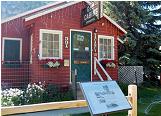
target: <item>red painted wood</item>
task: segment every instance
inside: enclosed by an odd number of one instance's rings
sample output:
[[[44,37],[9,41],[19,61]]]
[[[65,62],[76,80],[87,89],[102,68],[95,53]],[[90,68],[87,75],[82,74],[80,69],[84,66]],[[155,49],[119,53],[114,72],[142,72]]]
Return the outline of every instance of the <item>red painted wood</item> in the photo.
[[[23,60],[29,60],[30,42],[30,35],[33,34],[32,53],[32,64],[30,64],[30,72],[29,81],[32,82],[44,81],[47,83],[68,84],[69,84],[70,80],[70,67],[66,67],[62,66],[60,68],[56,69],[47,69],[43,68],[39,62],[39,57],[38,59],[39,51],[39,43],[40,45],[39,36],[39,30],[42,29],[60,30],[63,31],[63,59],[69,59],[70,61],[70,48],[66,49],[64,46],[64,38],[66,37],[70,38],[70,29],[76,29],[80,30],[91,31],[92,33],[92,49],[94,46],[94,36],[93,31],[95,27],[98,31],[97,36],[99,35],[114,36],[114,44],[115,62],[118,62],[118,44],[117,37],[124,34],[118,28],[112,24],[106,19],[104,17],[102,18],[98,21],[87,26],[83,27],[80,25],[81,19],[81,10],[86,7],[85,6],[85,2],[81,2],[66,8],[44,15],[32,20],[26,22],[21,18],[16,19],[2,24],[2,37],[18,37],[23,39]],[[112,78],[116,80],[118,79],[118,69],[117,67],[114,69],[107,69],[107,71]],[[92,62],[92,70],[93,80],[97,80],[99,78],[95,76],[94,77],[93,64],[94,62]],[[94,53],[92,53],[92,61],[94,61]],[[6,79],[2,74],[2,80]],[[69,41],[69,46],[70,44],[70,39]]]

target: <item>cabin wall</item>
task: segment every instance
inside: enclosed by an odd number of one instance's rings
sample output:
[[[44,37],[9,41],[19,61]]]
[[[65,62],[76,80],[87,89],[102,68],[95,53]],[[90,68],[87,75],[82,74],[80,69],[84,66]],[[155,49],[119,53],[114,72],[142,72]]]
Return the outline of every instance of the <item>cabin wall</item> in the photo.
[[[85,7],[86,3],[85,2],[81,2],[76,4],[45,15],[39,17],[29,21],[25,22],[23,18],[18,18],[2,24],[2,35],[1,39],[2,41],[2,37],[9,37],[22,38],[22,61],[21,66],[17,69],[9,68],[2,64],[2,82],[11,83],[15,83],[15,87],[16,86],[20,84],[31,82],[44,82],[48,84],[51,83],[59,84],[64,85],[68,85],[70,82],[70,66],[63,66],[63,64],[58,68],[46,68],[42,67],[42,63],[39,59],[39,48],[40,42],[39,33],[40,29],[44,29],[59,30],[63,31],[63,39],[62,43],[63,49],[63,59],[67,59],[70,60],[70,29],[74,29],[87,31],[91,31],[92,33],[92,48],[94,48],[94,29],[96,29],[99,31],[96,33],[97,39],[99,35],[114,36],[114,48],[116,68],[106,68],[107,71],[112,78],[113,79],[117,80],[118,78],[118,43],[117,39],[118,35],[122,35],[123,33],[115,26],[106,19],[104,17],[97,21],[87,26],[83,27],[81,25],[81,10]],[[92,54],[92,80],[98,80],[98,76],[94,76],[94,57],[98,57],[98,53],[93,51]],[[28,62],[30,61],[30,36],[33,35],[32,44],[31,55],[32,53],[32,62]],[[65,37],[69,37],[69,45],[68,43],[69,48],[65,48],[64,41]],[[98,46],[98,40],[97,41],[96,40]],[[98,51],[98,47],[96,48]],[[25,61],[27,61],[27,65],[26,63]],[[10,76],[13,75],[15,76]]]
[[[1,59],[3,58],[2,57],[3,49],[2,51],[3,43],[3,37],[12,38],[21,38],[22,40],[22,60],[20,64],[21,65],[14,66],[14,67],[9,64],[5,64],[3,60],[2,60],[1,61],[1,77],[2,87],[3,85],[5,86],[20,87],[22,85],[23,87],[25,83],[28,83],[28,77],[29,73],[28,69],[29,63],[28,65],[29,57],[30,40],[29,37],[29,29],[26,28],[24,24],[24,20],[21,18],[17,18],[17,19],[9,21],[5,23],[1,24],[1,35],[2,33],[1,40],[1,50],[2,50],[1,55]],[[18,60],[17,64],[19,62]],[[13,63],[12,61],[11,63]]]
[[[67,59],[70,60],[70,39],[69,42],[69,49],[65,48],[64,41],[65,37],[71,38],[70,37],[70,29],[75,29],[80,30],[91,31],[92,33],[92,40],[94,43],[94,35],[93,31],[95,27],[98,31],[97,36],[100,35],[114,36],[115,37],[114,41],[115,47],[114,46],[115,60],[117,66],[118,64],[118,56],[117,51],[118,53],[117,43],[117,39],[118,35],[120,32],[116,27],[104,18],[103,18],[98,21],[87,26],[83,27],[80,25],[81,19],[81,10],[86,7],[85,6],[84,2],[82,2],[63,9],[59,10],[55,12],[51,13],[45,15],[32,20],[32,21],[27,22],[27,24],[34,24],[34,29],[33,36],[34,34],[33,44],[33,48],[34,52],[32,56],[33,62],[31,67],[32,73],[31,80],[32,82],[44,80],[48,83],[54,83],[65,84],[69,84],[70,80],[70,66],[68,67],[62,66],[58,68],[52,68],[45,69],[40,65],[38,65],[40,61],[38,55],[39,57],[39,44],[40,46],[39,30],[42,29],[59,30],[63,31],[63,59]],[[112,78],[116,80],[118,77],[118,67],[114,68],[116,69],[107,69],[107,71]],[[99,77],[96,76],[92,76],[93,80],[95,80]],[[94,62],[94,53],[92,53],[92,59]],[[92,64],[92,70],[94,65],[93,61]],[[92,42],[92,47],[93,49],[94,45]],[[92,72],[94,72],[93,69]]]

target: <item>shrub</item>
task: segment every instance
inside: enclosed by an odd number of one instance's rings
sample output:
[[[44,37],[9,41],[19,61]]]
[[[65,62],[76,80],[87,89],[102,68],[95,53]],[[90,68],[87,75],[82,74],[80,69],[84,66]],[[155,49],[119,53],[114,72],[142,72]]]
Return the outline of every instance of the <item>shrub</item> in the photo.
[[[45,84],[40,82],[38,84],[34,83],[32,84],[28,84],[27,88],[23,90],[17,89],[7,89],[3,91],[2,92],[1,105],[4,106],[15,106],[20,105],[33,104],[47,102],[62,101],[71,100],[73,99],[73,95],[71,89],[67,88],[66,90],[63,90],[60,86],[52,84],[50,84],[45,87]]]
[[[27,104],[42,103],[43,101],[43,95],[45,90],[44,89],[44,83],[43,85],[40,81],[39,84],[33,83],[35,84],[28,84],[28,86],[24,94],[24,101],[25,103],[23,104]]]
[[[3,90],[1,94],[2,95],[1,100],[1,105],[4,106],[8,106],[21,105],[21,99],[22,101],[24,91],[20,90],[16,88],[14,89],[10,88],[10,89]]]
[[[44,97],[44,102],[50,102],[61,101],[72,100],[73,99],[73,95],[71,90],[70,89],[66,90],[62,90],[61,86],[52,84],[51,84],[47,85],[47,86],[45,90]]]
[[[60,101],[61,100],[60,91],[60,87],[56,85],[50,84],[48,85],[47,86],[45,90],[44,97],[44,102],[49,102]]]
[[[124,95],[128,95],[128,84],[122,83],[118,83],[119,86],[124,94]]]

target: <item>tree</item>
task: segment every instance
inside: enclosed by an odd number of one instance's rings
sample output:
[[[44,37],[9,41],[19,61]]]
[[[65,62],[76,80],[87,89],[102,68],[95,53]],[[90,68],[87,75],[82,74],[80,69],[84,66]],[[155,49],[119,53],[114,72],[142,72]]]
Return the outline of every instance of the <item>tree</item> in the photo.
[[[157,2],[131,1],[120,1],[114,2],[116,1],[112,1],[110,2],[105,2],[104,5],[104,12],[111,17],[124,28],[128,32],[126,36],[123,39],[129,42],[124,44],[124,50],[120,49],[119,52],[120,61],[124,61],[124,63],[122,64],[129,65],[143,65],[144,69],[145,74],[159,74],[161,71],[161,60],[160,62],[161,57],[161,53],[159,50],[159,46],[161,46],[161,26],[157,23],[160,19],[161,22],[161,6],[161,2]]]
[[[161,73],[161,51],[159,51],[159,47],[161,46],[161,22],[158,21],[161,21],[161,1],[154,1],[156,2],[150,1],[152,2],[147,1],[143,1],[138,3],[143,7],[143,9],[148,11],[149,13],[149,17],[150,17],[148,21],[144,24],[145,33],[142,38],[143,40],[143,54],[146,58],[144,65],[146,65],[145,71],[152,75],[158,74]]]

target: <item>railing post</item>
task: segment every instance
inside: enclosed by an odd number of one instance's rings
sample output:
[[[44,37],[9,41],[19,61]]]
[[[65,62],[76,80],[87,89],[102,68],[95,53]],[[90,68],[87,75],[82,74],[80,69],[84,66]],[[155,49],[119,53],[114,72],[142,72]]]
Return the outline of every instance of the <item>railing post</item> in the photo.
[[[94,75],[96,75],[96,58],[94,56]]]
[[[129,97],[129,102],[130,102],[132,106],[132,110],[129,110],[128,112],[128,116],[137,116],[137,86],[135,85],[129,85],[128,88],[128,95],[130,98]]]
[[[76,70],[75,68],[74,73],[75,77],[74,75],[75,81],[75,94],[76,92],[75,96],[76,100],[77,98],[77,68]]]

